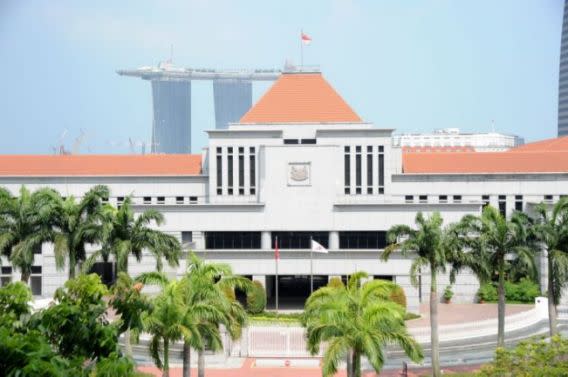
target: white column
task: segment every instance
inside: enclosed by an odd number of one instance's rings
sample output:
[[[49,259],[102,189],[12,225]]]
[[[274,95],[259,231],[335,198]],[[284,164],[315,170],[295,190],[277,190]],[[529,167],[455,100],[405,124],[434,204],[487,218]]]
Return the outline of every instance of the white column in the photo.
[[[271,250],[273,246],[271,240],[271,232],[269,231],[262,231],[261,236],[261,248],[264,250]]]
[[[339,248],[339,232],[337,231],[331,231],[329,235],[329,246],[330,250],[338,250]]]

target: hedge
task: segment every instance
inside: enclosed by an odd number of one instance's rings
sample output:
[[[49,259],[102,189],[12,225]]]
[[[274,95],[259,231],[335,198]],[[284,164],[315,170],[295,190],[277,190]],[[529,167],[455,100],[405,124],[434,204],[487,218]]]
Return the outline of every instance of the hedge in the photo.
[[[253,283],[253,287],[247,292],[246,307],[247,312],[254,314],[262,313],[266,309],[267,300],[265,290],[261,283],[255,280]]]

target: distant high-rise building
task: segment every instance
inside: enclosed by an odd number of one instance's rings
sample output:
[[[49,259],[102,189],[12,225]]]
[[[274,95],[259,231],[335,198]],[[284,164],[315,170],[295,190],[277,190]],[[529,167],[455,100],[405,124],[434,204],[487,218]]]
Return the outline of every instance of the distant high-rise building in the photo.
[[[215,117],[215,129],[226,129],[229,123],[236,122],[252,107],[252,82],[257,81],[273,81],[281,75],[281,71],[272,69],[238,70],[225,70],[182,68],[175,67],[169,62],[165,62],[156,67],[143,67],[133,70],[118,70],[119,75],[138,77],[151,81],[153,102],[152,152],[173,154],[186,153],[191,153],[191,81],[196,80],[213,81],[213,86]]]
[[[152,142],[151,153],[168,153],[175,154],[191,152],[191,81],[170,81],[152,80],[153,113]]]
[[[561,43],[560,64],[559,72],[558,117],[558,136],[568,136],[568,10],[567,3],[565,0],[564,9]]]

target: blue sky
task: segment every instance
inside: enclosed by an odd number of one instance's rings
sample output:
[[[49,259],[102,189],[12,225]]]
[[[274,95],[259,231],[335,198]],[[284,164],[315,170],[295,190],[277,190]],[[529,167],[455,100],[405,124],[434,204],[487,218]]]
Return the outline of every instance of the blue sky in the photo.
[[[128,140],[149,141],[151,137],[151,96],[149,82],[117,76],[115,69],[153,65],[169,57],[170,45],[174,45],[174,64],[181,66],[223,68],[280,68],[286,59],[299,60],[299,32],[301,28],[314,39],[305,50],[305,64],[320,64],[325,76],[362,118],[380,127],[395,128],[401,132],[430,131],[437,128],[458,127],[466,131],[491,131],[493,120],[497,131],[518,134],[530,141],[556,136],[558,69],[563,0],[403,0],[328,0],[295,1],[210,0],[162,1],[128,0],[114,1],[0,0],[0,71],[2,75],[0,95],[0,153],[49,153],[66,129],[65,143],[69,149],[82,129],[85,133],[81,153],[128,153]],[[195,152],[207,143],[203,130],[214,128],[211,84],[200,82],[193,85],[193,147]],[[256,99],[267,88],[265,84],[255,87]]]

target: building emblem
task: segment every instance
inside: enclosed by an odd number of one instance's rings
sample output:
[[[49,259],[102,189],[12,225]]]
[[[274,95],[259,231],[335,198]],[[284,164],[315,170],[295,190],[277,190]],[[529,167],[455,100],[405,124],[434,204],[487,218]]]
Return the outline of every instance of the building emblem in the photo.
[[[303,163],[289,163],[288,170],[288,185],[293,186],[310,186],[310,163],[301,162]]]

